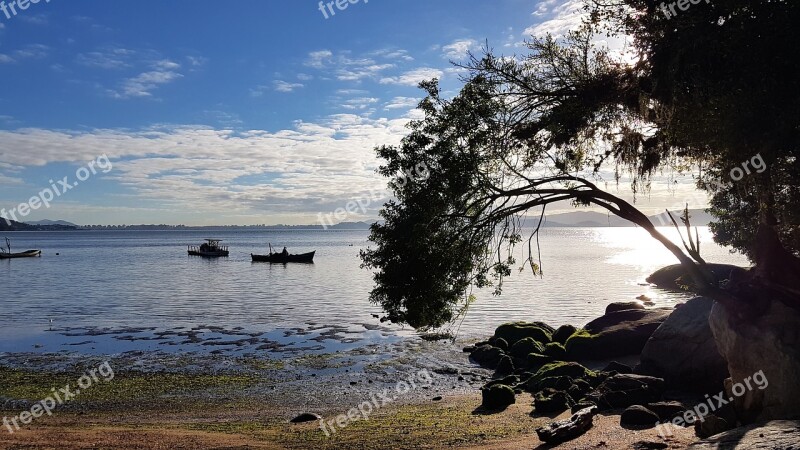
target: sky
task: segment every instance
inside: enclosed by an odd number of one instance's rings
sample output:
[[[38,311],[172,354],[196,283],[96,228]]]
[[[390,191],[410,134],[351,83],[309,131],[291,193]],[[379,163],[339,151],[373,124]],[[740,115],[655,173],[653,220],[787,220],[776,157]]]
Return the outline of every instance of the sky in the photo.
[[[387,182],[376,174],[375,146],[398,144],[407,131],[405,125],[420,113],[414,108],[422,96],[418,82],[437,77],[447,95],[458,93],[462,71],[451,63],[463,61],[469,51],[479,54],[485,45],[504,55],[525,54],[524,41],[534,34],[561,34],[579,22],[579,1],[377,0],[340,1],[346,9],[309,0],[242,0],[235,2],[172,0],[149,1],[43,0],[33,3],[5,0],[0,11],[0,206],[22,221],[61,219],[80,224],[185,224],[189,225],[314,224],[323,216],[334,222],[376,219]],[[656,184],[648,198],[637,198],[638,205],[648,213],[681,204],[690,195],[684,187],[667,189],[667,184]],[[337,218],[332,212],[358,201],[360,206]],[[35,207],[24,217],[19,204]],[[625,197],[624,186],[609,189]]]

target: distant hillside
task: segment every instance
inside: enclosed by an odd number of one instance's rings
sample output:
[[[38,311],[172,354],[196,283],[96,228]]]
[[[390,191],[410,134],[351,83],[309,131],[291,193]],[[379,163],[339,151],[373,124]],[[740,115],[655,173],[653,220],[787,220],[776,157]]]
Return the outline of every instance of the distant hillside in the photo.
[[[10,220],[10,221],[0,218],[0,231],[68,231],[77,229],[76,225],[63,225],[59,224],[45,225],[27,224]]]
[[[78,226],[76,224],[62,220],[55,220],[57,221],[49,220],[42,220],[38,221],[32,221],[24,222],[25,224],[37,226],[52,226],[57,225],[69,227],[73,227],[77,228]]]

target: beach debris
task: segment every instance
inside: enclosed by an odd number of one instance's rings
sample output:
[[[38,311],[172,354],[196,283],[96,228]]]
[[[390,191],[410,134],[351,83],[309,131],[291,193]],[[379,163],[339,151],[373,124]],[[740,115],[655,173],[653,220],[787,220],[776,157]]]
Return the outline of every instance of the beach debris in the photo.
[[[290,420],[291,423],[305,423],[315,421],[319,421],[323,419],[320,415],[313,413],[303,413]]]
[[[570,440],[580,436],[592,427],[593,423],[593,418],[597,412],[595,405],[581,410],[572,415],[569,419],[553,422],[546,426],[536,429],[536,433],[541,441],[550,444],[559,444]]]

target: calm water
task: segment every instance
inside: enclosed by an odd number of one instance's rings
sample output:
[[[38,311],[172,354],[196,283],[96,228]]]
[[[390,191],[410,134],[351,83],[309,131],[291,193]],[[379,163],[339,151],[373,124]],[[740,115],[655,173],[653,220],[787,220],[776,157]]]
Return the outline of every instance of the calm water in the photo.
[[[30,344],[54,329],[150,327],[159,330],[202,325],[265,332],[320,325],[360,326],[362,331],[381,324],[372,316],[382,311],[367,301],[372,283],[370,273],[359,268],[358,250],[368,245],[366,231],[297,231],[275,232],[235,231],[214,232],[176,231],[152,232],[84,232],[58,233],[8,233],[15,251],[39,247],[45,252],[42,258],[0,261],[3,297],[0,313],[0,351],[29,351]],[[671,305],[686,297],[641,285],[647,274],[674,261],[670,254],[638,228],[544,229],[542,243],[544,278],[533,278],[529,272],[515,273],[507,282],[503,296],[494,298],[489,292],[479,293],[479,300],[460,327],[460,336],[478,336],[491,333],[498,324],[511,320],[541,320],[557,326],[566,323],[580,325],[602,314],[607,303],[632,300],[645,293],[659,305]],[[314,265],[275,265],[250,263],[250,252],[264,253],[267,241],[296,253],[317,250]],[[208,237],[222,238],[231,250],[231,258],[212,260],[186,256],[186,245],[198,243]],[[713,244],[704,229],[704,255],[708,261],[747,265],[745,259]],[[396,327],[397,335],[407,334]]]

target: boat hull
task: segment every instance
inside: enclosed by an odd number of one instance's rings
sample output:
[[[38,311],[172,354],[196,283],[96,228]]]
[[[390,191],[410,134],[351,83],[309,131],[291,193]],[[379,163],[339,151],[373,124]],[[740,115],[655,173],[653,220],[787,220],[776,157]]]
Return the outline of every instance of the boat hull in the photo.
[[[190,251],[187,253],[191,256],[197,256],[209,258],[228,257],[230,252],[226,251],[208,252],[198,251]]]
[[[269,255],[259,255],[251,254],[253,262],[261,262],[285,264],[286,263],[312,263],[316,252],[316,251],[308,253],[295,255],[284,255],[280,253],[277,253]]]
[[[19,253],[0,253],[0,259],[12,259],[21,258],[40,257],[42,252],[39,250],[30,250],[25,252]]]

